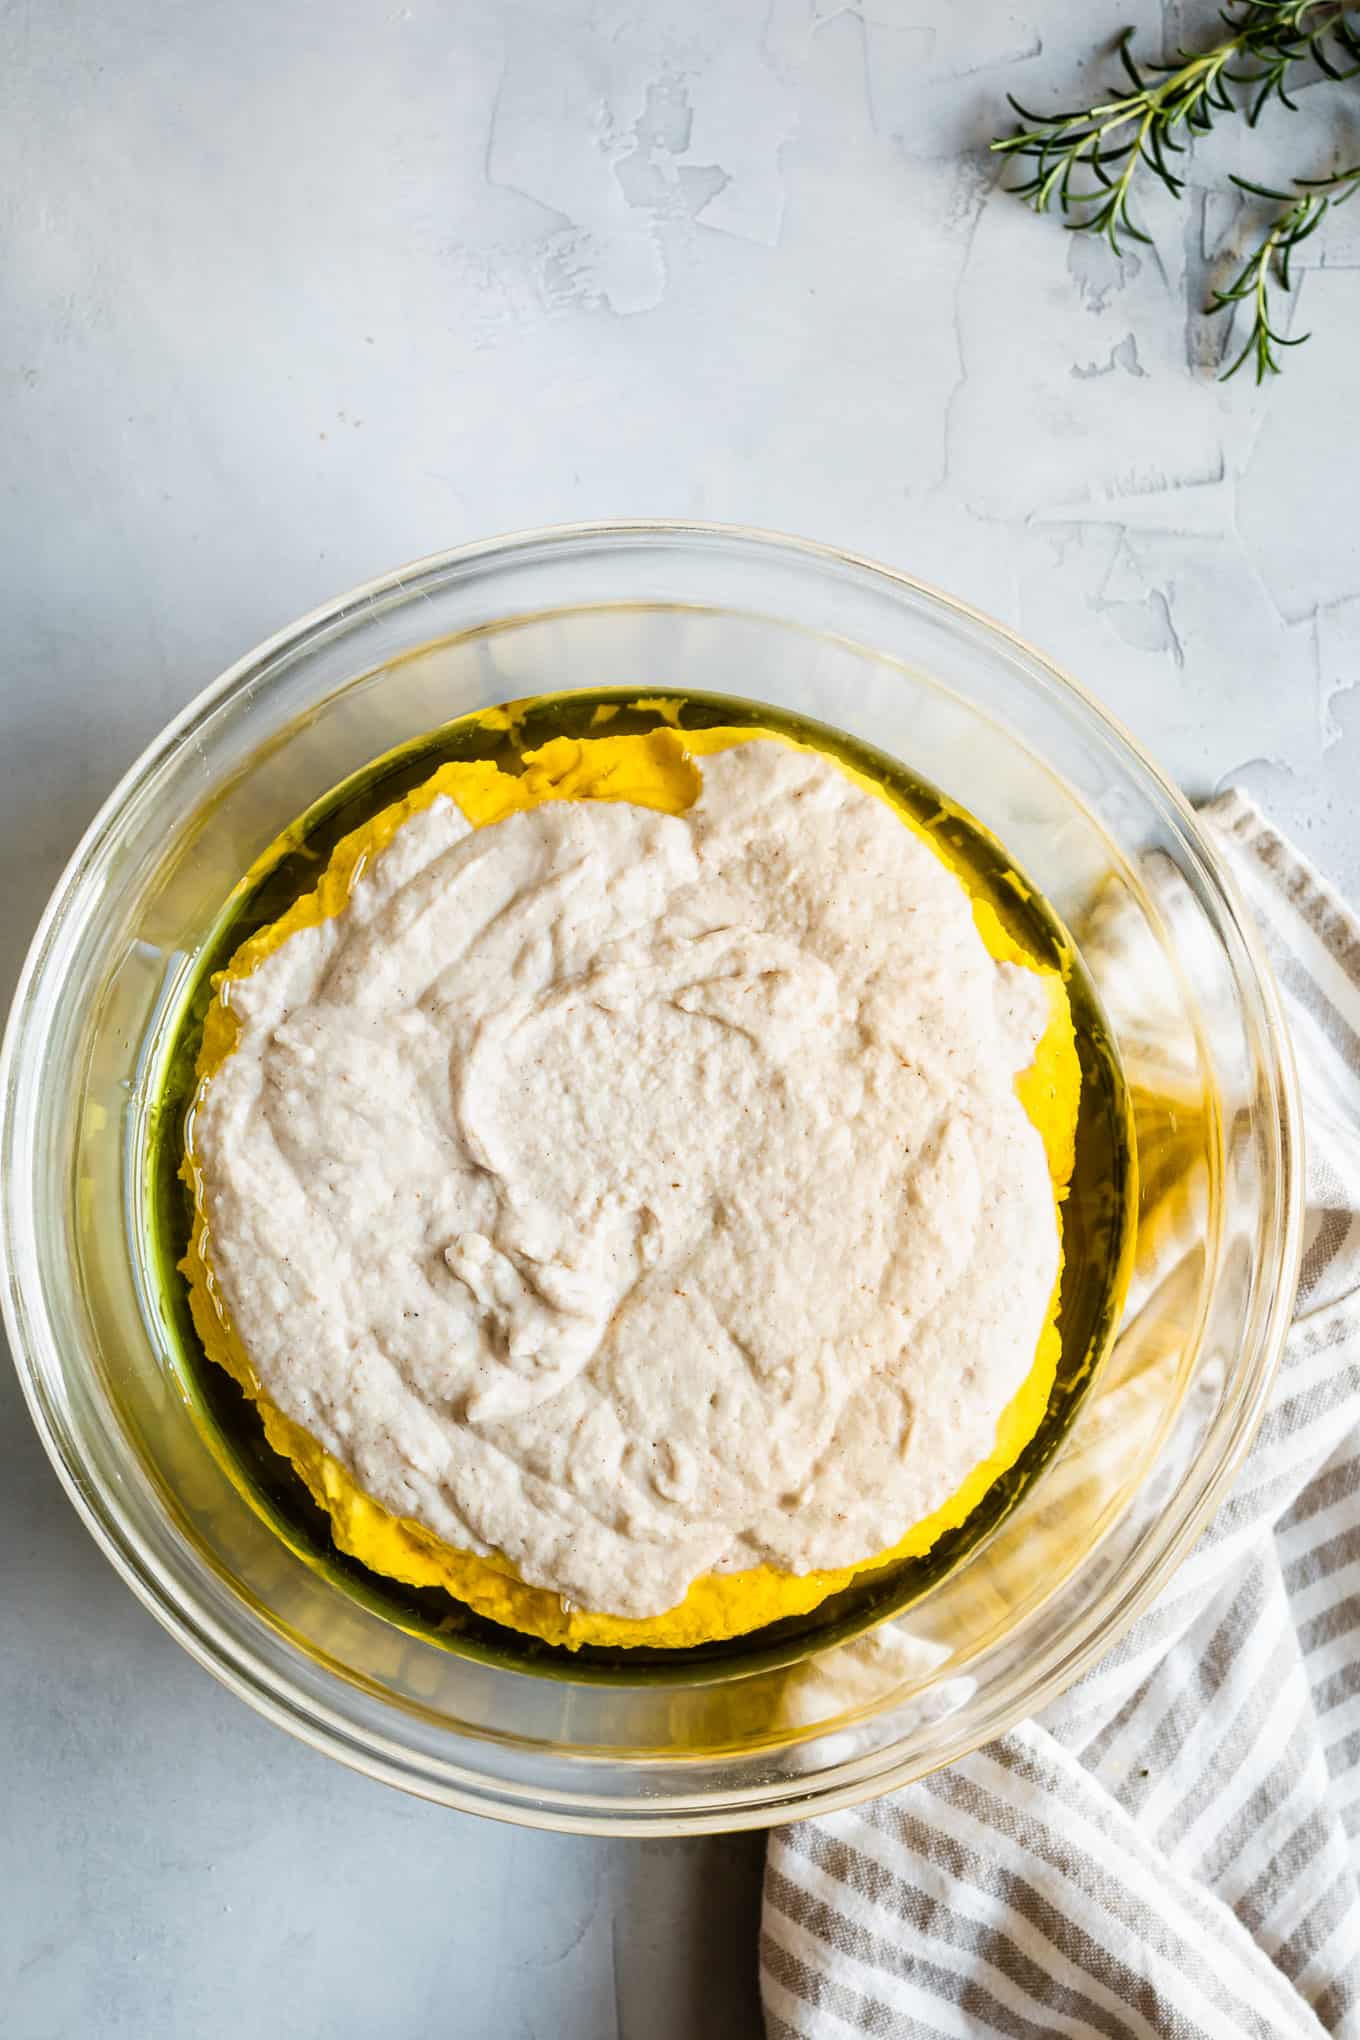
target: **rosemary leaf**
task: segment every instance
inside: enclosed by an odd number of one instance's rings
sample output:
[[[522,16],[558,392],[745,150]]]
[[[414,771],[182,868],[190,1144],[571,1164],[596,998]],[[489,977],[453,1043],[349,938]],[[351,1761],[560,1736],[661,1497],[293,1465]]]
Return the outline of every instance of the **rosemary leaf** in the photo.
[[[1056,203],[1068,230],[1100,233],[1118,255],[1124,241],[1150,242],[1130,211],[1139,172],[1147,171],[1178,199],[1187,181],[1169,159],[1184,152],[1190,139],[1209,132],[1220,115],[1240,115],[1253,127],[1273,100],[1297,112],[1290,87],[1310,65],[1335,82],[1360,77],[1360,0],[1234,0],[1221,12],[1226,34],[1204,51],[1178,51],[1173,61],[1140,64],[1133,54],[1131,28],[1122,33],[1114,46],[1123,76],[1098,105],[1054,115],[1037,115],[1007,95],[1021,126],[990,144],[994,151],[1030,167],[1015,191],[1042,214]],[[1232,285],[1215,293],[1208,310],[1218,312],[1250,300],[1254,318],[1248,343],[1225,373],[1234,376],[1248,358],[1254,360],[1258,382],[1281,369],[1277,350],[1302,343],[1272,328],[1268,300],[1272,282],[1288,293],[1290,256],[1320,227],[1330,208],[1352,195],[1360,178],[1359,166],[1321,179],[1297,179],[1289,192],[1234,178],[1240,189],[1283,209],[1251,252]]]

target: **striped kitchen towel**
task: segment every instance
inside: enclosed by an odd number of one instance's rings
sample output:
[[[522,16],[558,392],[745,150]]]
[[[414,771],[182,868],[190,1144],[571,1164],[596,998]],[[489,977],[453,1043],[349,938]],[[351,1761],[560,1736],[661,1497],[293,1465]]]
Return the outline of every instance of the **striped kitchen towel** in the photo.
[[[989,2035],[1035,2040],[1057,2035],[1226,2040],[1360,2034],[1360,922],[1239,792],[1205,810],[1266,937],[1290,1013],[1304,1094],[1309,1212],[1298,1304],[1270,1409],[1231,1494],[1173,1580],[1112,1653],[1044,1714],[955,1765],[878,1802],[776,1831],[770,1838],[762,1918],[761,1985],[770,2040],[841,2040],[861,2033],[896,2040]]]

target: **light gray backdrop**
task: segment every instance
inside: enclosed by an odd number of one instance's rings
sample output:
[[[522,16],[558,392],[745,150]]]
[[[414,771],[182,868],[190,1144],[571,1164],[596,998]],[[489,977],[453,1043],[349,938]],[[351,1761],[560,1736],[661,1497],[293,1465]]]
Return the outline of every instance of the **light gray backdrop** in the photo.
[[[464,538],[572,517],[665,513],[751,521],[850,544],[931,578],[1017,625],[1103,695],[1195,793],[1242,779],[1344,883],[1359,879],[1360,409],[1360,201],[1309,249],[1297,319],[1318,334],[1267,392],[1212,379],[1219,337],[1197,314],[1235,208],[1206,188],[1228,166],[1278,176],[1285,142],[1327,167],[1330,87],[1204,159],[1184,203],[1147,202],[1158,243],[1120,262],[999,194],[979,153],[1005,93],[1059,105],[1092,81],[1084,54],[1129,18],[1149,45],[1210,23],[1213,9],[1136,0],[434,0],[0,1],[0,216],[5,224],[0,648],[0,997],[6,997],[45,893],[113,778],[169,715],[250,643],[358,578]],[[141,1612],[81,1530],[38,1451],[7,1369],[0,1378],[0,2001],[11,2040],[235,2040],[240,2035],[676,2040],[753,2034],[758,1840],[613,1845],[516,1833],[406,1801],[295,1747],[213,1684]]]

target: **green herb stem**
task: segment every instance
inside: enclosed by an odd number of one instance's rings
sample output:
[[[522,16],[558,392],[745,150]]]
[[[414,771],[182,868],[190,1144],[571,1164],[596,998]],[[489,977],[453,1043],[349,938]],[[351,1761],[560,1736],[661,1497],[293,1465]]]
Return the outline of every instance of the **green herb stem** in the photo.
[[[1300,245],[1317,231],[1329,211],[1360,190],[1359,164],[1321,179],[1295,180],[1295,191],[1284,192],[1236,177],[1231,180],[1242,190],[1283,208],[1227,288],[1215,291],[1207,308],[1209,313],[1232,312],[1245,300],[1252,308],[1252,323],[1247,342],[1220,379],[1231,379],[1249,359],[1254,360],[1258,386],[1270,375],[1282,372],[1276,349],[1300,346],[1310,335],[1285,336],[1272,325],[1268,290],[1274,281],[1285,294],[1292,290],[1291,258]]]
[[[1083,111],[1045,116],[1032,113],[1011,96],[1010,103],[1024,126],[991,144],[994,152],[1034,163],[1033,174],[1015,190],[1042,214],[1056,200],[1070,229],[1100,232],[1118,255],[1121,234],[1142,243],[1151,239],[1130,217],[1130,191],[1140,166],[1147,168],[1177,197],[1185,184],[1169,159],[1184,152],[1189,138],[1208,131],[1219,113],[1242,113],[1253,126],[1272,97],[1293,110],[1287,87],[1296,65],[1311,60],[1333,79],[1360,75],[1360,6],[1353,0],[1252,0],[1223,17],[1233,33],[1198,55],[1179,52],[1176,62],[1140,68],[1132,54],[1133,29],[1123,31],[1116,48],[1130,87]]]

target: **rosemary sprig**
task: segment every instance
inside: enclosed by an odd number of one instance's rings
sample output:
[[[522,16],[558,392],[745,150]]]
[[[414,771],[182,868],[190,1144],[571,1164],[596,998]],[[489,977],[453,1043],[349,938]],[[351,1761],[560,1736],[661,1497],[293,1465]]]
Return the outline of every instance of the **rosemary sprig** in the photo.
[[[1239,303],[1250,302],[1253,313],[1252,328],[1244,346],[1220,379],[1230,380],[1248,359],[1254,359],[1258,386],[1268,375],[1282,372],[1276,349],[1301,345],[1310,335],[1286,336],[1272,327],[1268,291],[1273,279],[1286,294],[1293,288],[1289,262],[1296,249],[1316,232],[1329,211],[1360,191],[1360,164],[1319,179],[1296,179],[1294,192],[1284,192],[1235,176],[1231,179],[1240,189],[1284,208],[1247,259],[1234,281],[1225,289],[1215,291],[1207,308],[1209,313],[1232,312]]]
[[[1141,243],[1151,239],[1130,216],[1130,192],[1139,167],[1147,168],[1178,198],[1186,183],[1170,159],[1183,153],[1192,136],[1210,131],[1218,115],[1242,113],[1253,126],[1272,97],[1293,109],[1287,88],[1297,65],[1310,60],[1334,80],[1360,75],[1360,0],[1236,0],[1221,17],[1231,33],[1198,55],[1179,50],[1175,62],[1140,67],[1132,55],[1132,29],[1123,31],[1116,47],[1126,78],[1102,103],[1077,112],[1038,116],[1009,98],[1024,127],[990,145],[995,152],[1032,163],[1032,174],[1015,190],[1042,214],[1056,201],[1070,230],[1101,232],[1118,255],[1121,234]]]

